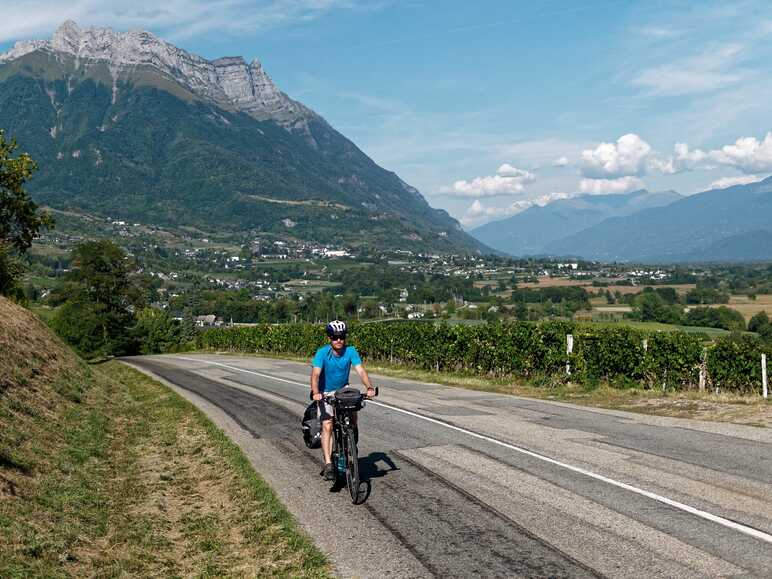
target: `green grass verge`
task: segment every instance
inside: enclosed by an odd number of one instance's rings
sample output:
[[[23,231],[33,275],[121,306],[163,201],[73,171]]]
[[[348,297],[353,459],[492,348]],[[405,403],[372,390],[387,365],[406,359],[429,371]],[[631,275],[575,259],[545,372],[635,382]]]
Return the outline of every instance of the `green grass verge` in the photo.
[[[0,577],[135,576],[224,576],[329,577],[328,562],[303,533],[267,484],[257,475],[240,449],[196,408],[163,385],[118,362],[110,362],[57,382],[56,404],[39,404],[39,397],[10,403],[10,397],[0,398],[0,417],[14,417],[25,412],[28,420],[17,427],[16,441],[22,450],[0,464],[0,538]]]

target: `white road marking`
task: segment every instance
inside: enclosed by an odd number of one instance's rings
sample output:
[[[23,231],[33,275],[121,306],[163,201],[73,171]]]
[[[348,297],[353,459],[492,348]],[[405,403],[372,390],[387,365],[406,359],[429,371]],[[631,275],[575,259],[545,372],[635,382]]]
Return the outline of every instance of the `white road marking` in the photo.
[[[393,411],[402,413],[500,446],[606,483],[651,499],[766,542],[772,544],[772,535],[756,529],[660,495],[579,467],[565,463],[549,457],[485,435],[404,409],[372,400],[368,400],[368,404],[373,404]],[[222,367],[227,369],[250,374],[306,388],[311,386],[302,383],[213,361],[182,357],[176,357],[177,359],[208,364]]]

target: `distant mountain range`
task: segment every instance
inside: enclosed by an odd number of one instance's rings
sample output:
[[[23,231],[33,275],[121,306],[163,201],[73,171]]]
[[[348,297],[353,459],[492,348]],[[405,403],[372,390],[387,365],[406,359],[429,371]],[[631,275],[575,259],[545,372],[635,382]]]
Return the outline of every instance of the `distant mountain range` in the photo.
[[[498,250],[518,256],[547,254],[550,244],[572,234],[577,233],[600,223],[609,218],[629,215],[648,208],[664,206],[683,198],[678,193],[671,191],[652,193],[645,190],[640,190],[628,194],[610,195],[582,195],[552,202],[544,206],[533,206],[507,219],[491,222],[472,230],[471,234],[484,243]]]
[[[760,182],[709,191],[685,197],[674,192],[654,193],[639,191],[624,195],[582,196],[555,202],[544,207],[533,207],[508,219],[487,224],[472,231],[477,238],[497,249],[515,255],[545,255],[575,257],[605,261],[671,262],[772,260],[772,176]]]
[[[772,259],[772,244],[767,242],[772,234],[772,177],[760,182],[709,191],[686,197],[667,206],[642,210],[626,217],[610,218],[589,228],[550,243],[545,248],[548,253],[559,255],[574,255],[605,261],[638,261],[661,262],[763,260]]]
[[[487,249],[466,233],[445,211],[431,208],[418,191],[379,166],[311,109],[288,97],[276,87],[257,60],[248,64],[239,56],[206,61],[143,31],[121,33],[99,28],[80,29],[75,23],[65,22],[48,41],[21,41],[0,57],[0,127],[19,141],[21,150],[29,152],[41,167],[28,186],[36,199],[59,209],[77,209],[151,224],[196,226],[208,231],[247,231],[260,235],[353,245],[468,253]]]

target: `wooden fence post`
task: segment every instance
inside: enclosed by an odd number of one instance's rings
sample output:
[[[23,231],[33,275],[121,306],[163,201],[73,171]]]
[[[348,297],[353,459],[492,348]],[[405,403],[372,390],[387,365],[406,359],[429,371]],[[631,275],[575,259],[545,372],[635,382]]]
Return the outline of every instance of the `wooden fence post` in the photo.
[[[574,342],[572,334],[566,334],[566,342],[567,346],[566,351],[567,356],[566,363],[566,375],[571,376],[570,361],[568,357],[573,352],[573,348]]]
[[[707,369],[706,367],[707,349],[703,348],[699,373],[699,391],[704,392],[706,387]]]
[[[766,399],[768,398],[768,390],[767,367],[767,363],[766,354],[762,353],[761,356],[762,383],[762,390],[763,398]]]

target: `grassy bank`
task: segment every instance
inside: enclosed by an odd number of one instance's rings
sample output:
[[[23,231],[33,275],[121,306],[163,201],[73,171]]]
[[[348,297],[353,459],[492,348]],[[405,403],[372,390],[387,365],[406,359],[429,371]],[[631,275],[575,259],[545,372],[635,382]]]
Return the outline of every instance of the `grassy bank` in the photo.
[[[9,314],[0,325],[0,577],[120,576],[234,576],[327,577],[330,570],[323,556],[302,533],[268,486],[255,473],[240,450],[196,408],[164,386],[117,362],[87,367],[26,312],[0,299],[0,313]]]

